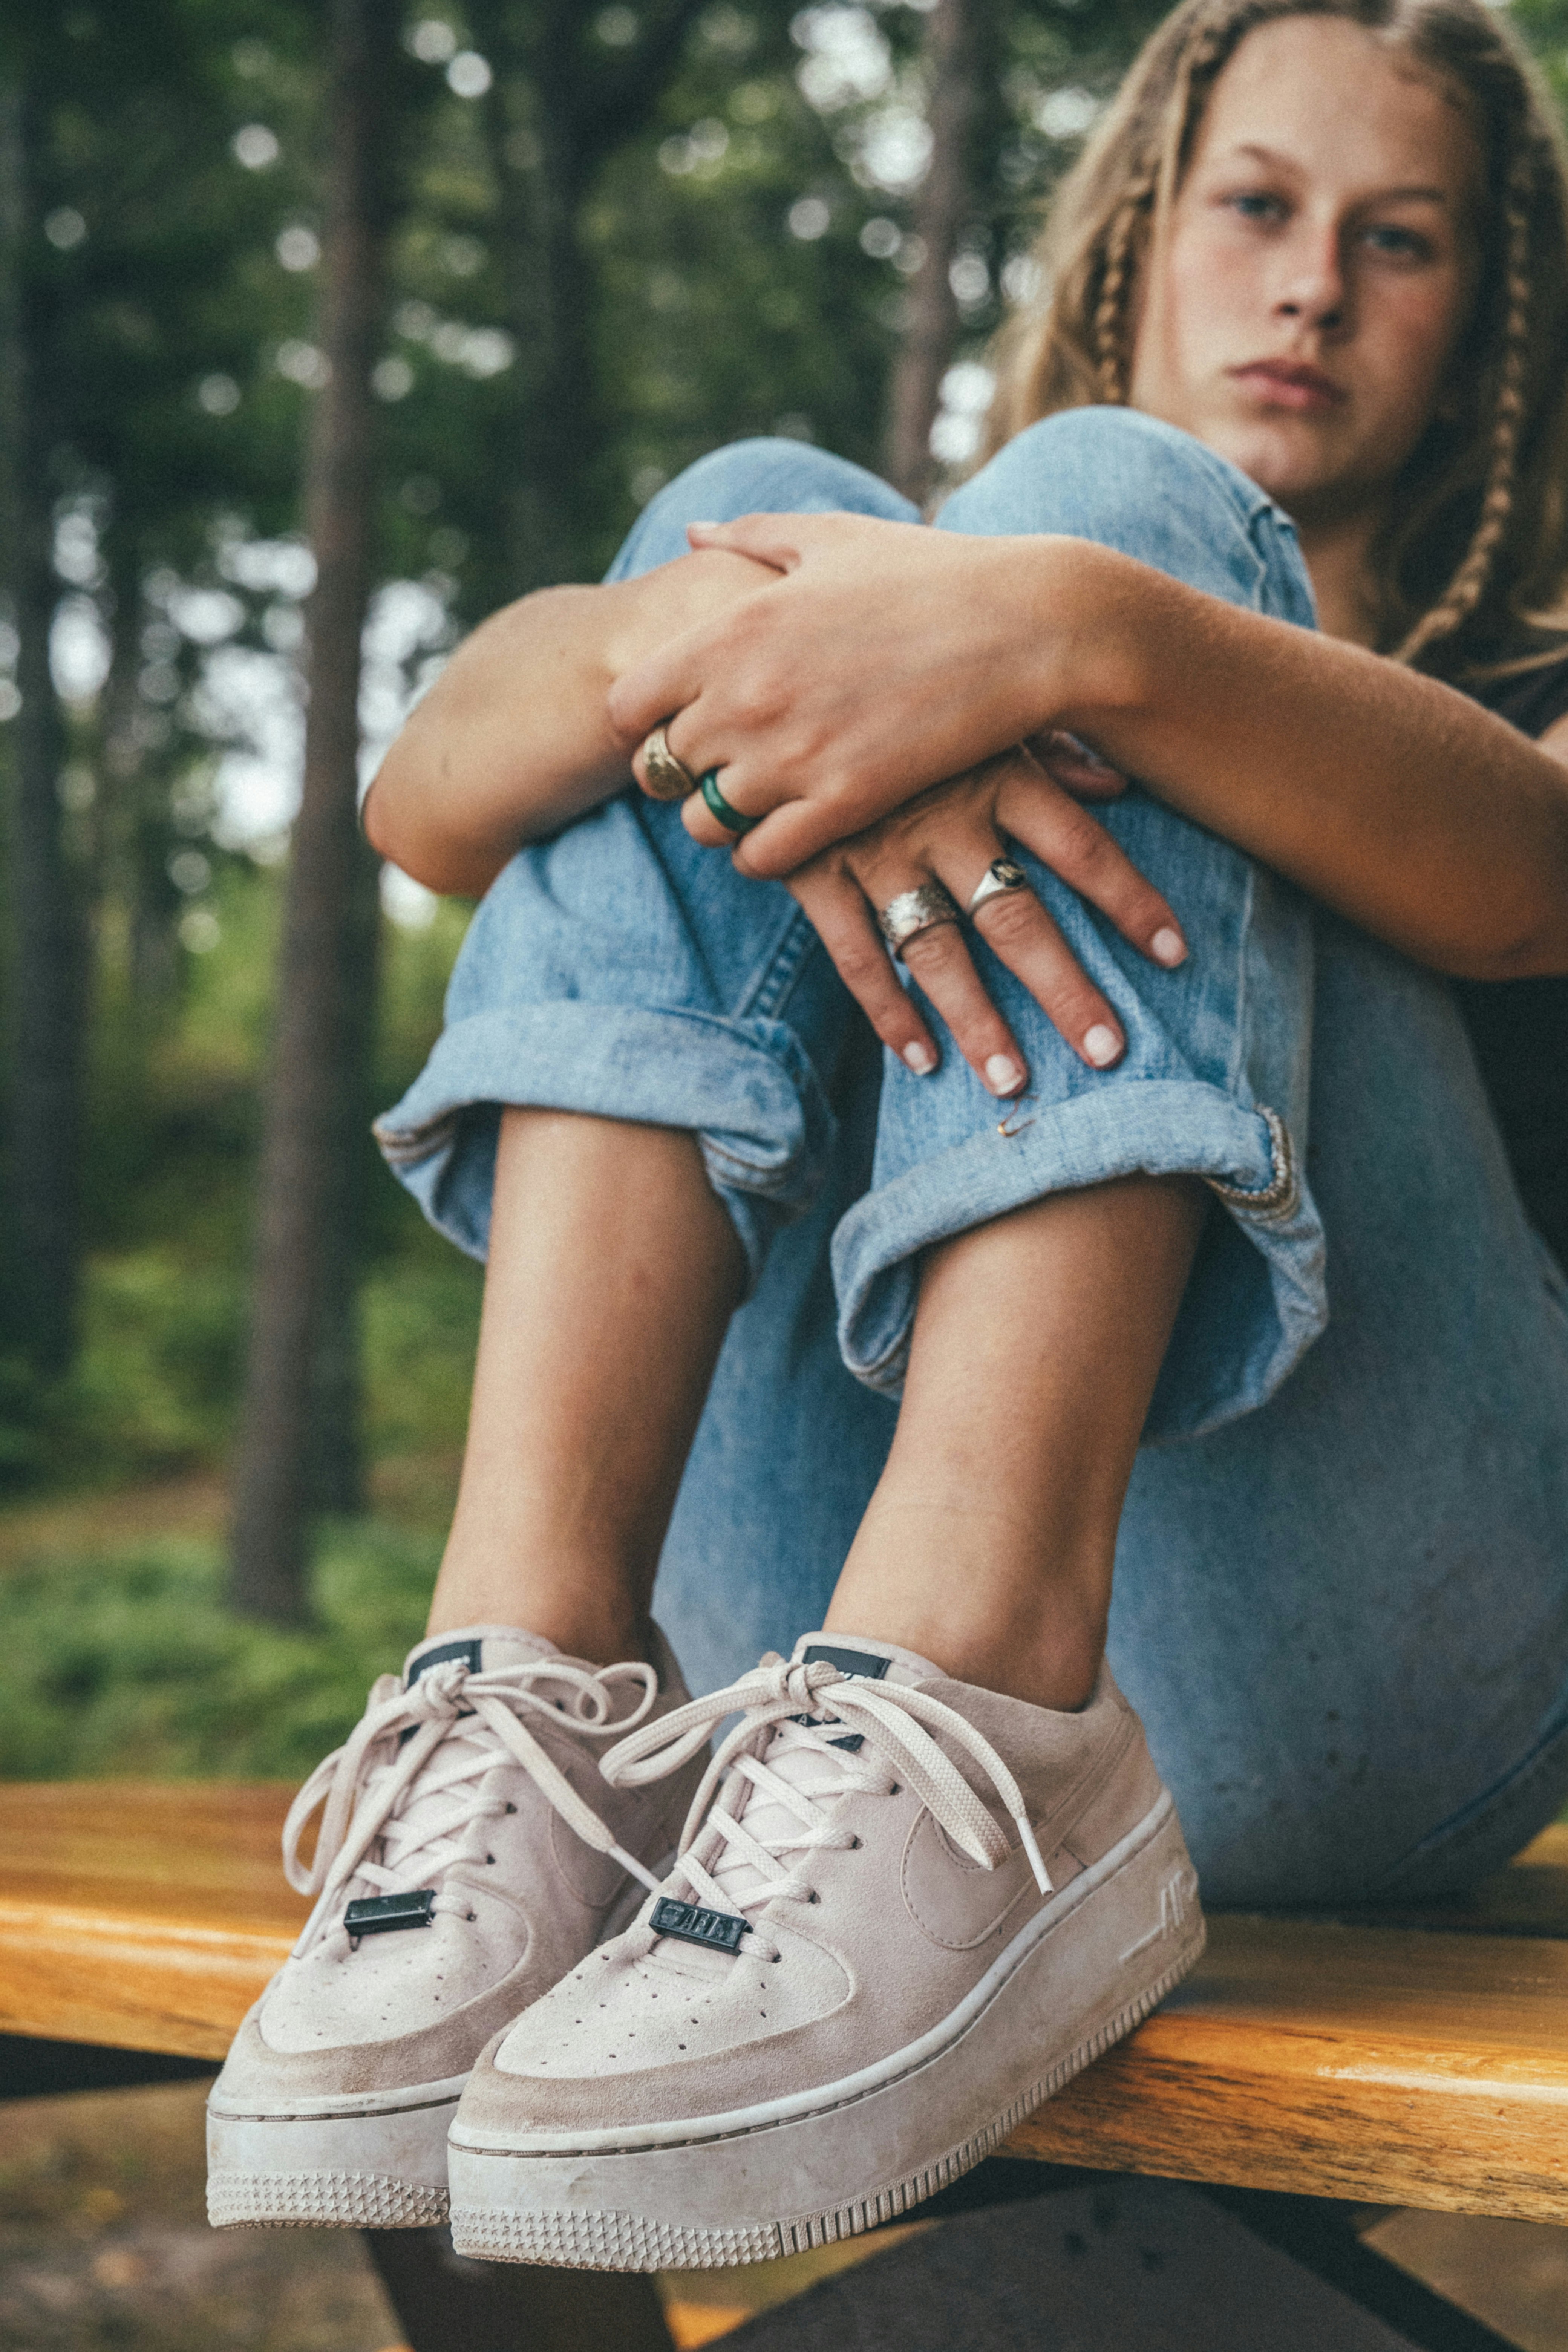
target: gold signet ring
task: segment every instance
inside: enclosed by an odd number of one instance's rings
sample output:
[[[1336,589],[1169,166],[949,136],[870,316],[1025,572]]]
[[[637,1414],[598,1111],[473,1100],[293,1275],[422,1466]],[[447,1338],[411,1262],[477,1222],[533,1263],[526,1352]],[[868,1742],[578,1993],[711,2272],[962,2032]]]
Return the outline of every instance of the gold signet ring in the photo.
[[[697,789],[698,780],[668,745],[665,725],[660,724],[647,737],[641,748],[646,779],[645,789],[648,795],[662,802],[678,802],[687,797]]]

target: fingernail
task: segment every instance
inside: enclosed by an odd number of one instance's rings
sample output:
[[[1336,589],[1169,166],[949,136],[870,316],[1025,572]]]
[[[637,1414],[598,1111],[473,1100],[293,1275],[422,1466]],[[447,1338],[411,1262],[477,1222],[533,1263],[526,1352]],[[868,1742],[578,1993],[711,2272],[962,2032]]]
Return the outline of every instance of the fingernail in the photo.
[[[1175,967],[1186,960],[1188,950],[1186,943],[1178,931],[1168,926],[1163,928],[1154,934],[1151,941],[1151,950],[1155,960],[1167,968]]]
[[[902,1058],[910,1070],[918,1076],[930,1075],[937,1066],[936,1055],[930,1046],[922,1043],[915,1042],[902,1049]]]
[[[710,520],[690,520],[686,528],[689,530],[708,530],[717,529],[721,527],[717,522]]]
[[[1012,1057],[1003,1054],[996,1054],[988,1058],[984,1066],[985,1079],[993,1091],[999,1095],[1006,1095],[1017,1090],[1024,1084],[1026,1072]]]
[[[1104,1066],[1118,1057],[1122,1050],[1122,1040],[1114,1030],[1103,1024],[1096,1024],[1087,1032],[1083,1040],[1083,1051],[1089,1062],[1097,1066]]]

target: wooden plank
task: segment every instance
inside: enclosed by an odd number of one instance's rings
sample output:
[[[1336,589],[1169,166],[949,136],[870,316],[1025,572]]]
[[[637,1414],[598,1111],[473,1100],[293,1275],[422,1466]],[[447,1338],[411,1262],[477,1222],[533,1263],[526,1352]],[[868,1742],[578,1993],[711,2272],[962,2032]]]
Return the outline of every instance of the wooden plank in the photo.
[[[1472,2211],[1568,2221],[1568,1829],[1553,1830],[1465,1904],[1407,1913],[1408,1924],[1218,1916],[1204,1964],[1163,2009],[1015,2134],[1010,2152],[1097,2168]],[[219,2058],[241,2014],[288,1951],[307,1907],[282,1881],[277,1844],[289,1790],[273,1786],[118,1784],[11,1785],[0,1804],[0,2031]]]
[[[240,2017],[286,1956],[309,1908],[281,1876],[279,1840],[291,1790],[271,1784],[68,1783],[10,1785],[0,1806],[0,2031],[221,2059]]]
[[[1059,2162],[1226,2184],[1543,2220],[1568,2221],[1568,1941],[1223,1916],[1210,1920],[1210,1948],[1198,1970],[1147,2024],[1033,2116],[1007,2145],[1009,2152]]]

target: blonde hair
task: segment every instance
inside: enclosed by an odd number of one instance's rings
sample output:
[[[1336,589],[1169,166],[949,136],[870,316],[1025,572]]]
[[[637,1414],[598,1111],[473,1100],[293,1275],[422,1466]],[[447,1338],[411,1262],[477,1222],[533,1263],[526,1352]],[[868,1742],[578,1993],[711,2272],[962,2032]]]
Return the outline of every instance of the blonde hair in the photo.
[[[1382,646],[1399,659],[1458,677],[1527,666],[1553,657],[1538,632],[1568,630],[1568,163],[1552,108],[1520,43],[1484,0],[1185,0],[1146,43],[1088,149],[1058,194],[1038,247],[1044,290],[1036,306],[1014,315],[996,341],[997,383],[984,455],[1039,417],[1069,407],[1127,401],[1134,295],[1156,228],[1169,215],[1215,83],[1245,37],[1260,26],[1306,15],[1343,19],[1378,36],[1456,87],[1466,100],[1487,164],[1476,307],[1449,372],[1453,392],[1430,420],[1389,501],[1392,520],[1373,552]]]

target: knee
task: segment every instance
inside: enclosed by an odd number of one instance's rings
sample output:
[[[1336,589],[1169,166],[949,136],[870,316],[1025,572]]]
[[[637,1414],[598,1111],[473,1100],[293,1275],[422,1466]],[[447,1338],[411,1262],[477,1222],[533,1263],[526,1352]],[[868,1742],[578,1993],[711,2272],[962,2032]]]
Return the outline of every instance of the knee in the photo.
[[[699,458],[654,499],[646,514],[665,517],[678,511],[681,520],[729,520],[752,512],[817,512],[848,510],[902,520],[917,519],[917,509],[896,491],[863,467],[812,445],[781,437],[755,437],[731,443]]]
[[[1096,405],[1060,412],[1023,429],[947,503],[938,520],[942,527],[976,532],[1061,532],[1112,547],[1223,599],[1311,626],[1316,619],[1310,587],[1292,525],[1264,491],[1227,461],[1187,434],[1152,416],[1124,407]]]

